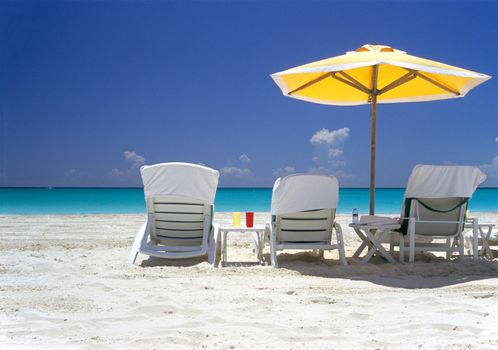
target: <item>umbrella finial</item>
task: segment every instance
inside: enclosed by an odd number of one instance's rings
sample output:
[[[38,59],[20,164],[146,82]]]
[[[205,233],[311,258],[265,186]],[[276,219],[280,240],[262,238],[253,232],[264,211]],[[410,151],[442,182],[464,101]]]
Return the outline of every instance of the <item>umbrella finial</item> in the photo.
[[[392,47],[385,45],[370,44],[366,44],[355,50],[357,52],[403,52],[398,50],[392,48]]]

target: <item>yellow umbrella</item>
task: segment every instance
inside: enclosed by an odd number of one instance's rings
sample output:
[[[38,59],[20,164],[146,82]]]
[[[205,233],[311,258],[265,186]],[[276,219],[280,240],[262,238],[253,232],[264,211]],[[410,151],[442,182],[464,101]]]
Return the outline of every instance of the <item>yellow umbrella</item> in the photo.
[[[315,103],[337,105],[352,105],[371,104],[371,149],[370,180],[370,214],[374,215],[375,165],[376,124],[376,103],[417,102],[462,97],[471,89],[489,79],[487,75],[406,54],[406,52],[394,49],[388,46],[367,44],[354,51],[338,56],[310,63],[270,75],[286,96]]]

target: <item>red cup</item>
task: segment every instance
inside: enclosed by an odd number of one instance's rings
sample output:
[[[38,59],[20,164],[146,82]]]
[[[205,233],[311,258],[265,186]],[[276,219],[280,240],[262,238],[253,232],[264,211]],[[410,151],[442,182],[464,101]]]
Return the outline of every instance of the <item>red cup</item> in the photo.
[[[246,221],[246,227],[248,228],[252,228],[254,224],[254,212],[246,212],[246,217],[245,215]]]

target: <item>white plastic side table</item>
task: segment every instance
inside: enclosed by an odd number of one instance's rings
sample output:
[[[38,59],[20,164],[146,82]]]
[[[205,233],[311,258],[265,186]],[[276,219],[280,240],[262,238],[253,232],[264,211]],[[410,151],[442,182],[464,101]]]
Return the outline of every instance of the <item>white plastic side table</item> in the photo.
[[[255,244],[255,250],[257,254],[258,263],[261,264],[262,260],[263,247],[265,238],[265,233],[268,234],[269,232],[269,225],[267,224],[263,226],[257,225],[251,228],[243,227],[238,228],[225,226],[220,227],[221,238],[222,242],[221,246],[222,252],[222,264],[227,263],[227,242],[229,233],[251,233],[253,237]]]
[[[377,253],[391,263],[396,263],[396,260],[392,256],[382,245],[382,243],[386,234],[400,234],[393,231],[400,228],[400,224],[390,224],[386,225],[376,224],[350,224],[349,226],[354,229],[355,233],[361,238],[362,242],[360,246],[353,255],[353,261],[360,263],[366,263],[372,258],[375,253]],[[401,235],[400,252],[400,262],[402,262],[403,256],[403,248],[404,242],[402,241],[403,237]],[[368,251],[366,255],[362,260],[359,256],[363,251],[363,250],[368,247]]]
[[[475,258],[479,256],[484,256],[492,260],[494,257],[489,245],[489,241],[492,231],[496,224],[482,223],[477,223],[478,232],[472,232],[472,240],[473,240],[471,244],[468,244],[472,247],[472,251]],[[470,218],[467,224],[465,224],[465,228],[473,228],[475,218]],[[478,239],[481,238],[481,249],[478,249]],[[484,230],[486,227],[488,231],[484,232]],[[466,234],[466,239],[470,238]]]

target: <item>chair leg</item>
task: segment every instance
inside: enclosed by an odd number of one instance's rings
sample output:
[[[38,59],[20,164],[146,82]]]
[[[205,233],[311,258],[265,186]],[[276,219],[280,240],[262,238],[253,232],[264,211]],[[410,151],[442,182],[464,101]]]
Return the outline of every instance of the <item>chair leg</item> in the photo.
[[[339,224],[335,224],[334,226],[338,245],[339,255],[340,264],[344,266],[347,266],[347,262],[346,260],[344,244],[342,228]]]
[[[415,223],[413,218],[410,218],[409,221],[408,236],[409,234],[409,263],[413,263],[414,262],[415,254]]]
[[[479,231],[478,220],[476,217],[473,222],[473,232],[472,249],[473,259],[474,261],[478,261],[479,257],[478,240],[479,238]]]
[[[404,261],[404,236],[403,234],[399,234],[399,260],[402,264]]]
[[[217,258],[220,262],[221,261],[222,253],[222,242],[221,233],[219,230],[218,232],[216,244],[216,260]]]
[[[324,258],[324,250],[322,249],[321,248],[318,252],[318,254],[320,258]]]
[[[145,222],[141,227],[135,239],[131,250],[129,254],[128,261],[129,264],[134,264],[137,256],[140,250],[140,247],[144,245],[146,243],[148,235],[147,224],[149,223]]]
[[[218,250],[220,243],[220,232],[218,228],[212,228],[208,239],[209,244],[208,253],[208,263],[212,265],[214,268],[216,265],[216,261],[219,254],[219,250]]]
[[[448,249],[446,252],[446,259],[449,260],[451,259],[452,255],[452,242],[451,238],[447,238],[446,241],[446,242]]]
[[[276,241],[275,232],[272,230],[270,233],[270,243],[271,259],[271,263],[273,268],[278,268],[278,264],[276,248]]]
[[[464,238],[463,233],[461,233],[458,238],[459,244],[459,250],[460,262],[463,262],[464,260]]]

